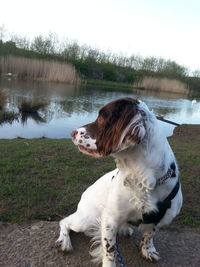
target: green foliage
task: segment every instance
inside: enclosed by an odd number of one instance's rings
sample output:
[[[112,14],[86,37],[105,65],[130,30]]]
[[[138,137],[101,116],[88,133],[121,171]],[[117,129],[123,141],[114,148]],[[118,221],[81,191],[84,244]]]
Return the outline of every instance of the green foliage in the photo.
[[[186,76],[185,81],[189,86],[190,88],[197,91],[197,90],[200,91],[200,77],[187,77]]]
[[[77,71],[81,74],[82,78],[131,83],[136,83],[146,76],[159,77],[166,77],[172,79],[177,79],[187,83],[191,89],[199,89],[199,81],[198,77],[192,77],[188,78],[188,69],[178,64],[174,61],[162,59],[164,58],[148,57],[144,58],[140,56],[132,55],[129,57],[115,54],[109,51],[105,52],[98,49],[92,48],[86,45],[81,45],[76,41],[70,41],[68,40],[60,44],[57,37],[55,34],[49,33],[48,36],[37,35],[31,43],[27,38],[14,35],[12,36],[11,40],[4,42],[2,37],[0,41],[0,56],[12,55],[42,59],[54,60],[71,63],[76,67]]]
[[[103,64],[102,67],[103,75],[103,79],[107,80],[108,81],[115,81],[117,80],[116,67],[112,64]]]
[[[18,50],[15,43],[11,41],[8,41],[4,43],[0,40],[0,56],[5,55],[13,54],[17,53],[17,49]]]
[[[144,78],[144,74],[145,76],[144,72],[140,71],[135,72],[133,71],[129,71],[125,72],[125,77],[126,81],[130,83],[134,83],[139,81],[143,79],[141,78]]]

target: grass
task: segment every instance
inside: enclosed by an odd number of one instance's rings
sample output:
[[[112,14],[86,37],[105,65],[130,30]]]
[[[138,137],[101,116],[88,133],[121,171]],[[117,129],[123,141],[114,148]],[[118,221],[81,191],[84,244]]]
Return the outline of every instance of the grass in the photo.
[[[184,200],[184,204],[181,213],[176,220],[177,224],[184,225],[182,226],[200,227],[200,211],[199,207],[200,199],[200,152],[199,154],[200,148],[200,141],[194,140],[192,138],[185,142],[171,139],[171,144],[175,152],[179,165],[181,172],[181,181]]]
[[[82,192],[100,176],[114,167],[113,161],[110,157],[104,160],[93,159],[78,152],[70,140],[33,139],[29,140],[23,139],[15,139],[13,140],[0,140],[0,220],[4,221],[19,222],[35,219],[40,219],[53,220],[70,213],[75,210],[78,201]]]
[[[64,82],[70,84],[75,84],[79,81],[79,77],[75,69],[75,67],[67,63],[63,63],[55,61],[51,61],[35,59],[13,56],[12,55],[5,57],[0,57],[0,72],[4,75],[11,72],[13,77],[21,78],[25,78],[38,79],[43,81],[58,82]]]
[[[83,191],[103,174],[116,167],[112,158],[97,159],[81,154],[69,139],[42,139],[26,139],[0,140],[0,220],[20,223],[35,219],[54,220],[58,220],[76,210],[77,204]],[[184,204],[181,213],[172,225],[174,227],[200,227],[200,211],[199,207],[200,191],[200,143],[192,139],[187,142],[183,142],[172,138],[170,142],[174,150],[181,169],[181,176],[182,188],[184,196]]]

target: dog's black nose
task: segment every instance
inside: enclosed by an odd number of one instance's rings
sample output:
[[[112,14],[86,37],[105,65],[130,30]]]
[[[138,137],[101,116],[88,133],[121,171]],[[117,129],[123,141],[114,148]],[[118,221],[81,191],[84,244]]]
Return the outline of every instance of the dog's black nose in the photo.
[[[72,138],[75,138],[78,132],[79,131],[74,130],[76,131],[72,131],[71,134]]]

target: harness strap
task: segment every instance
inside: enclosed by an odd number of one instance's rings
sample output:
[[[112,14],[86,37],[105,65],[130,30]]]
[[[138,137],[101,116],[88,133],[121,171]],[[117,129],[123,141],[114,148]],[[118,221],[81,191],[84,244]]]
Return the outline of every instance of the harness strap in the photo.
[[[159,223],[160,221],[164,216],[168,208],[169,209],[171,206],[171,202],[174,198],[178,192],[180,187],[180,183],[179,180],[178,180],[175,186],[171,192],[163,201],[159,201],[157,204],[158,211],[153,211],[149,213],[145,213],[143,214],[143,218],[142,223],[149,224],[155,224],[155,225]]]
[[[180,183],[178,180],[175,186],[169,195],[162,201],[157,202],[157,211],[153,211],[149,213],[144,213],[143,216],[142,220],[134,221],[129,221],[127,222],[133,226],[137,226],[138,227],[141,223],[148,224],[153,224],[157,225],[164,216],[168,208],[169,209],[171,206],[171,202],[174,198],[178,192],[180,187]]]
[[[171,206],[171,202],[177,194],[179,190],[180,186],[180,184],[179,179],[170,194],[162,201],[157,202],[157,211],[153,211],[149,213],[144,213],[142,217],[142,220],[139,220],[135,222],[132,221],[128,221],[128,223],[134,226],[138,226],[142,223],[147,224],[153,224],[157,225],[164,216],[166,212]],[[174,162],[170,165],[170,166],[166,174],[162,177],[157,180],[157,185],[161,185],[162,184],[168,179],[174,177],[176,177],[176,166]],[[118,241],[116,241],[115,249],[116,255],[117,258],[121,267],[125,267],[126,266],[120,251]],[[112,179],[114,178],[113,176]]]

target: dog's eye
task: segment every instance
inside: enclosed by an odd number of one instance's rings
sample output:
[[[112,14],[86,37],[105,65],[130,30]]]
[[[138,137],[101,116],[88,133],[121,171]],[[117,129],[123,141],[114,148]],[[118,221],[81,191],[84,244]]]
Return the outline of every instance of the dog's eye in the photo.
[[[102,116],[99,116],[98,119],[98,124],[103,124],[105,120],[104,119]]]
[[[109,113],[104,109],[106,108],[104,108],[100,110],[99,113],[99,117],[102,117],[104,120],[108,117]]]

